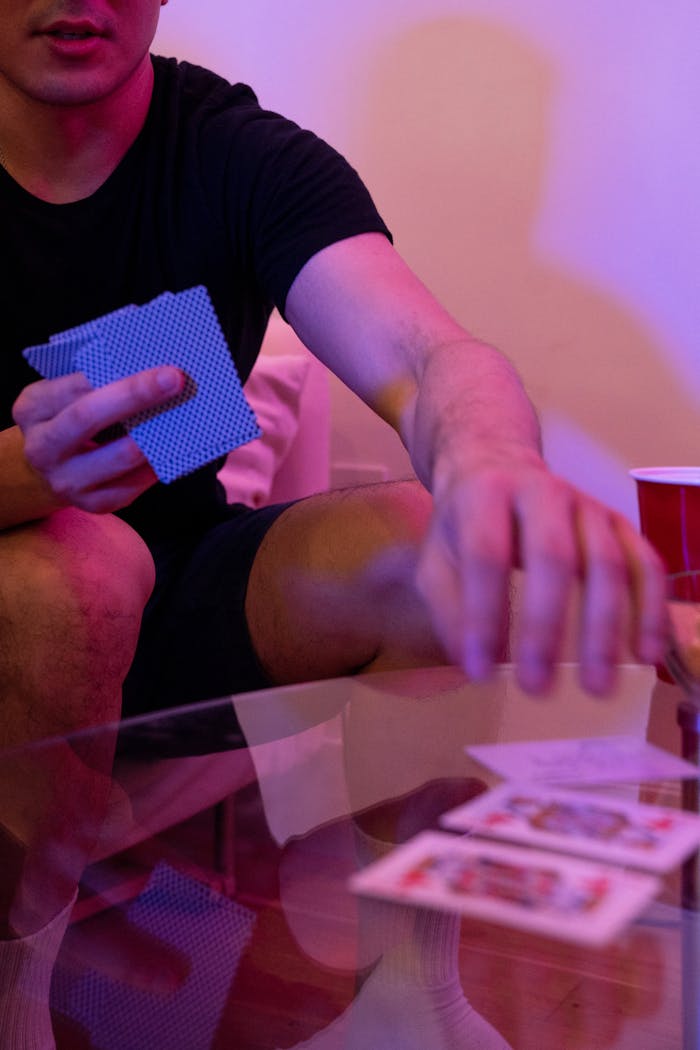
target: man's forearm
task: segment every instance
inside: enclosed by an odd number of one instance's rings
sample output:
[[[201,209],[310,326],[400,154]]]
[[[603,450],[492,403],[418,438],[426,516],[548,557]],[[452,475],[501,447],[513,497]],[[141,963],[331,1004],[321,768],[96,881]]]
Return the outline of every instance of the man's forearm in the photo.
[[[22,434],[18,427],[14,426],[0,432],[0,531],[8,528],[45,517],[59,507],[43,479],[29,465],[24,455],[24,443]]]
[[[539,462],[541,458],[540,430],[535,412],[512,365],[501,353],[472,339],[465,333],[464,339],[435,348],[427,354],[415,398],[403,414],[400,429],[417,474],[431,491],[438,492],[449,480],[455,468],[462,473],[487,462],[496,465],[506,459]]]

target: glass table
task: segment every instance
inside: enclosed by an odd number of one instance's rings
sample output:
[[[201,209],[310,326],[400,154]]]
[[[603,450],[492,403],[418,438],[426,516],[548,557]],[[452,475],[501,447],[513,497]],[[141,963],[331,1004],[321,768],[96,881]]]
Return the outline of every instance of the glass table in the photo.
[[[30,936],[71,900],[77,880],[80,888],[51,961],[50,1017],[58,1050],[271,1050],[292,1047],[330,1050],[465,1050],[513,1047],[517,1050],[687,1050],[697,1047],[697,929],[693,900],[682,901],[682,871],[678,866],[663,877],[656,897],[627,928],[602,947],[588,947],[495,921],[370,899],[350,891],[351,876],[426,829],[437,829],[441,815],[502,780],[465,748],[481,744],[608,737],[647,740],[679,756],[678,687],[658,681],[653,668],[620,667],[616,694],[602,701],[581,692],[574,666],[563,665],[551,696],[533,699],[518,690],[511,666],[502,666],[488,685],[470,685],[455,668],[436,668],[333,680],[247,694],[35,743],[2,755],[3,896],[13,929]],[[600,790],[611,796],[680,808],[684,796],[678,777],[622,783],[602,761]],[[30,1009],[42,1010],[41,988],[24,987]]]

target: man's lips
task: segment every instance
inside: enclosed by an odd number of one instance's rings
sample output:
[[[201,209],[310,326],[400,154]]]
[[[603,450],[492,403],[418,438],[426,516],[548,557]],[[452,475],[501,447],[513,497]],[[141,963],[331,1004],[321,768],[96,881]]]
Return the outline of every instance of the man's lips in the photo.
[[[97,37],[105,35],[101,28],[90,21],[84,20],[73,21],[65,20],[59,20],[39,30],[39,35],[48,35],[60,39],[86,39],[92,37]]]

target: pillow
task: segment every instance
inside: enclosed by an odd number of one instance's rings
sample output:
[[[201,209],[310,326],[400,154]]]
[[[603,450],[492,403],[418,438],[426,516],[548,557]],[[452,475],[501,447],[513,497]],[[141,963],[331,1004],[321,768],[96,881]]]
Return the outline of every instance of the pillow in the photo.
[[[265,505],[268,501],[275,476],[285,459],[297,433],[300,403],[311,360],[303,355],[264,355],[259,357],[244,387],[245,393],[262,431],[262,436],[232,451],[218,476],[225,488],[228,502],[241,502],[255,508]]]

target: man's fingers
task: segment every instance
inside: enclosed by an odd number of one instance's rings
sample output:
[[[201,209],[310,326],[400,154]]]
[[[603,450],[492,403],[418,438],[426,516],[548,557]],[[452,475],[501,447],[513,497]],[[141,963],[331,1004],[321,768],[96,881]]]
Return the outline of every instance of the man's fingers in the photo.
[[[417,588],[430,612],[434,631],[450,663],[461,667],[462,659],[462,622],[461,599],[457,575],[453,558],[449,556],[441,540],[427,543],[418,566],[416,577]]]
[[[554,479],[555,484],[536,489],[537,506],[533,506],[531,496],[521,494],[517,509],[520,526],[522,563],[526,571],[517,659],[520,682],[528,691],[539,692],[547,687],[560,648],[572,586],[577,576],[582,582],[578,655],[584,687],[594,695],[611,691],[628,624],[632,623],[632,649],[639,660],[654,663],[662,658],[667,629],[664,611],[664,578],[662,562],[627,521],[603,505]]]
[[[56,439],[68,449],[76,449],[107,427],[120,422],[132,415],[165,402],[180,391],[185,383],[183,373],[178,369],[171,366],[144,371],[117,381],[93,391],[69,405],[56,419]]]
[[[15,418],[25,434],[25,452],[30,463],[39,470],[54,466],[83,449],[92,438],[106,428],[142,411],[163,403],[178,393],[184,385],[184,374],[172,365],[143,371],[95,390],[78,374],[28,387],[15,406]]]
[[[177,367],[163,366],[146,370],[94,390],[85,376],[79,373],[33,384],[25,389],[14,405],[13,416],[23,435],[25,456],[28,462],[43,479],[60,504],[74,506],[95,513],[113,512],[130,503],[158,480],[133,439],[125,437],[97,445],[94,439],[106,429],[150,408],[166,404],[184,388],[185,376]]]
[[[83,493],[75,505],[86,511],[97,514],[112,513],[132,503],[135,499],[149,488],[157,479],[151,467],[146,464],[105,486]]]
[[[462,508],[462,520],[457,547],[458,551],[463,623],[461,663],[469,677],[475,680],[484,680],[490,675],[503,643],[508,612],[508,583],[512,559],[513,535],[509,496],[498,483],[490,491],[480,488],[470,493]]]
[[[580,624],[578,653],[584,687],[595,695],[610,692],[629,622],[633,623],[633,649],[639,660],[655,663],[661,661],[668,629],[665,612],[663,567],[651,548],[621,516],[544,470],[512,473],[490,470],[440,496],[421,561],[417,583],[431,610],[435,628],[452,661],[461,665],[471,679],[486,679],[498,655],[508,611],[508,581],[511,568],[517,564],[525,571],[515,655],[519,682],[528,692],[543,692],[549,687],[561,650],[576,582],[580,580]]]
[[[561,489],[563,504],[554,489],[543,502],[547,512],[543,522],[532,512],[521,514],[523,555],[526,571],[522,616],[522,629],[518,651],[519,676],[524,687],[534,692],[545,689],[560,647],[572,585],[576,576],[582,580],[578,655],[584,687],[592,693],[601,695],[611,691],[628,624],[633,623],[633,649],[636,656],[646,662],[658,662],[663,652],[665,632],[663,568],[653,552],[628,522],[596,501],[568,489]]]
[[[93,388],[85,375],[79,372],[51,380],[40,380],[25,387],[14,404],[12,412],[14,421],[24,431],[31,425],[52,419],[82,395],[88,394]]]
[[[553,668],[560,652],[571,591],[576,574],[579,556],[574,529],[571,494],[568,488],[551,477],[545,486],[538,485],[522,493],[515,509],[519,525],[521,564],[525,571],[516,659],[520,684],[528,692],[543,692],[551,683]]]
[[[436,514],[418,571],[418,586],[431,610],[435,628],[450,660],[463,668],[472,680],[482,680],[488,677],[504,640],[507,611],[508,580],[512,553],[512,533],[508,498],[497,486],[489,485],[463,492],[450,503],[450,515]]]
[[[666,569],[660,557],[647,541],[641,536],[625,518],[616,517],[615,528],[626,557],[633,590],[633,601],[630,644],[633,652],[640,661],[651,664],[660,664],[663,660],[669,637],[669,618],[666,603]]]
[[[74,456],[57,466],[51,475],[52,490],[64,504],[79,506],[87,510],[96,510],[92,505],[88,506],[86,501],[93,503],[101,494],[93,491],[107,485],[103,495],[108,498],[113,489],[133,488],[133,472],[139,472],[137,476],[139,480],[147,481],[147,488],[156,478],[143,453],[131,437],[125,436],[107,444]],[[142,475],[143,468],[147,469]]]
[[[580,622],[580,671],[582,683],[589,692],[601,695],[609,692],[614,683],[615,666],[618,662],[633,601],[627,560],[614,525],[611,512],[597,503],[585,502],[578,509],[578,521],[583,549],[584,582]]]

